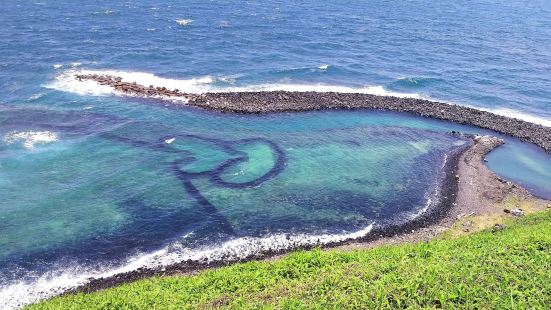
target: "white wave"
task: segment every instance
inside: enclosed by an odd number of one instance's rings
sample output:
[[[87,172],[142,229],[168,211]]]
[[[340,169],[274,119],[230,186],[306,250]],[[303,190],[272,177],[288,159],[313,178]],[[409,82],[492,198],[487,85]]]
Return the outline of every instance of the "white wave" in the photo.
[[[111,10],[106,10],[104,11],[96,11],[91,14],[95,15],[99,15],[101,14],[105,15],[109,15],[113,13],[113,11]]]
[[[81,66],[83,64],[80,62],[73,62],[69,65],[74,68]]]
[[[114,89],[111,86],[101,85],[93,81],[87,80],[79,81],[75,79],[75,74],[84,74],[88,71],[82,70],[72,70],[67,70],[56,76],[53,82],[42,86],[44,87],[68,92],[76,93],[80,95],[88,95],[101,96],[113,94],[115,93]]]
[[[28,100],[33,101],[38,99],[44,96],[46,94],[42,93],[37,93],[37,94],[30,96]]]
[[[88,80],[78,81],[73,77],[77,74],[87,74],[110,75],[121,77],[124,82],[135,82],[143,86],[165,87],[169,89],[178,89],[183,92],[196,94],[208,92],[238,92],[261,91],[280,91],[303,92],[311,91],[316,92],[327,92],[360,93],[387,96],[420,98],[420,94],[410,93],[402,93],[389,91],[380,86],[374,86],[356,87],[322,84],[291,84],[285,83],[261,84],[242,86],[220,86],[212,85],[217,81],[221,81],[227,84],[233,82],[233,78],[223,77],[213,77],[209,76],[187,79],[173,79],[160,77],[150,73],[109,70],[68,70],[57,76],[52,84],[45,86],[59,90],[91,95],[107,95],[116,93],[111,87],[99,84],[93,81]]]
[[[441,169],[444,169],[447,163],[448,159],[448,154],[444,154],[443,163],[442,161]],[[460,142],[465,142],[463,141],[457,141]],[[455,142],[454,145],[456,145]]]
[[[217,89],[212,91],[225,92],[263,91],[279,91],[302,92],[329,92],[352,93],[356,93],[371,94],[375,95],[413,98],[420,98],[420,94],[410,93],[403,93],[390,91],[381,86],[374,86],[354,87],[338,85],[322,84],[323,83],[315,84],[291,84],[283,83],[277,84],[263,84]]]
[[[485,111],[500,115],[518,119],[533,123],[542,125],[547,127],[551,127],[551,119],[545,118],[522,112],[507,108],[493,108],[479,107],[469,106],[476,109]]]
[[[240,75],[230,75],[226,76],[220,76],[215,78],[216,81],[219,81],[228,84],[235,84],[236,80],[239,76]]]
[[[110,95],[114,94],[123,95],[114,91],[111,87],[102,85],[89,80],[78,81],[74,78],[74,74],[86,74],[111,75],[121,77],[124,82],[135,82],[144,86],[165,87],[169,89],[178,89],[183,92],[198,94],[208,92],[241,92],[264,91],[317,92],[327,92],[358,93],[405,98],[432,99],[417,93],[406,93],[390,91],[381,86],[368,85],[361,87],[325,84],[275,83],[256,84],[241,86],[226,86],[235,83],[235,77],[231,76],[214,77],[209,76],[187,79],[173,79],[160,77],[151,73],[109,70],[80,70],[70,69],[55,77],[55,82],[44,86],[59,90],[77,93],[83,95]],[[479,107],[466,104],[459,104],[489,112],[551,127],[551,120],[541,117],[505,108],[495,108]],[[224,85],[215,85],[217,81],[222,81]],[[446,102],[450,104],[457,104],[452,102]]]
[[[434,100],[452,105],[456,105],[461,106],[472,108],[477,110],[489,112],[494,114],[499,115],[505,116],[510,118],[514,118],[528,122],[537,124],[548,127],[551,127],[551,119],[530,114],[520,111],[509,108],[499,107],[483,107],[467,103],[453,102],[452,101],[435,99],[426,97],[425,99],[430,100]]]
[[[441,178],[435,178],[433,183],[432,190],[427,191],[425,194],[425,204],[420,208],[411,212],[404,214],[404,218],[406,218],[409,220],[413,220],[417,218],[427,212],[427,210],[434,208],[440,201],[441,187],[439,183]],[[443,162],[440,169],[444,168],[448,159],[447,154],[443,157]]]
[[[323,64],[319,66],[318,65],[318,69],[319,69],[324,71],[328,69],[329,65],[327,64]]]
[[[146,28],[146,31],[152,32],[150,31],[156,31],[156,28]]]
[[[53,68],[57,69],[62,67],[64,65],[60,64],[55,64],[54,63]]]
[[[122,93],[116,92],[112,87],[105,85],[101,85],[95,81],[87,80],[80,81],[74,78],[76,74],[87,74],[110,75],[121,77],[124,82],[135,82],[144,86],[165,87],[169,89],[177,89],[191,93],[201,93],[213,90],[207,85],[214,82],[213,78],[208,76],[183,80],[163,78],[150,73],[138,72],[132,72],[108,70],[75,70],[71,69],[65,71],[58,75],[52,83],[43,86],[62,91],[77,93],[81,95],[89,95],[102,96],[115,94],[122,95]]]
[[[440,201],[439,197],[441,188],[440,187],[438,183],[439,182],[435,182],[433,186],[434,186],[433,190],[426,193],[425,195],[425,199],[426,199],[425,203],[421,208],[416,211],[412,212],[409,216],[405,216],[410,219],[408,220],[413,220],[427,212],[428,209],[434,208],[435,205]],[[442,167],[444,167],[446,163],[443,163]]]
[[[291,235],[285,234],[276,234],[263,237],[245,237],[233,239],[222,243],[197,249],[186,248],[179,243],[172,244],[160,250],[145,254],[140,254],[128,259],[126,263],[118,267],[83,268],[78,266],[60,266],[54,270],[31,281],[21,281],[0,286],[0,309],[14,309],[52,297],[70,289],[87,283],[92,278],[108,277],[118,274],[136,270],[140,268],[161,268],[176,263],[190,260],[204,262],[245,259],[261,253],[265,253],[299,247],[321,245],[336,242],[359,239],[369,234],[373,227],[372,223],[365,228],[351,233],[314,235],[304,234]],[[185,239],[193,233],[189,233],[181,238]]]
[[[447,164],[449,159],[449,154],[445,153],[442,160],[440,167],[439,176],[435,177],[433,181],[432,190],[427,191],[425,194],[425,198],[426,202],[419,210],[413,211],[409,217],[410,221],[422,215],[427,212],[427,210],[431,209],[437,206],[441,203],[442,198],[448,198],[446,197],[442,197],[442,188],[441,186],[443,181],[446,176],[446,172],[444,170]],[[460,146],[466,143],[466,141],[459,140],[453,143],[455,146]]]
[[[58,136],[56,133],[48,131],[30,131],[20,132],[14,131],[5,135],[3,139],[5,143],[9,145],[17,142],[22,141],[25,148],[29,149],[33,149],[36,144],[45,144],[54,142],[58,140]]]
[[[185,26],[193,22],[193,20],[189,19],[177,19],[179,20],[175,20],[179,25],[184,26]]]
[[[218,244],[211,245],[196,249],[183,246],[181,242],[176,242],[160,250],[146,254],[138,255],[128,260],[126,264],[119,268],[111,270],[108,274],[104,273],[100,277],[111,276],[117,274],[132,271],[141,268],[160,268],[184,261],[213,262],[224,260],[235,261],[252,257],[259,254],[281,251],[296,248],[321,245],[359,239],[368,235],[373,228],[373,223],[366,227],[355,232],[338,234],[322,234],[318,235],[304,234],[288,235],[290,234],[275,234],[262,237],[243,237],[237,238]],[[189,233],[181,239],[184,239],[193,233]]]

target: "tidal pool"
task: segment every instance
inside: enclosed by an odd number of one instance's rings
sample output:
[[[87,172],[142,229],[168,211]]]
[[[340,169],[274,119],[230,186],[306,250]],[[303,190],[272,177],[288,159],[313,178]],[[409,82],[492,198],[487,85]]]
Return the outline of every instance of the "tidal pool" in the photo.
[[[53,283],[70,274],[76,279],[63,284],[68,287],[81,283],[88,277],[155,264],[167,264],[186,259],[220,259],[244,256],[268,250],[279,250],[295,246],[336,241],[367,234],[372,227],[406,222],[438,203],[447,157],[470,144],[467,139],[448,134],[450,130],[487,134],[485,130],[397,113],[372,111],[341,111],[259,115],[229,115],[189,109],[171,109],[159,106],[135,106],[127,113],[115,113],[107,108],[95,112],[27,106],[5,106],[0,108],[0,292],[6,298],[15,298],[18,288],[37,292],[49,288],[43,284],[45,278]],[[507,137],[508,144],[488,156],[490,167],[503,176],[519,182],[542,196],[549,195],[551,175],[547,171],[551,157],[537,148]]]

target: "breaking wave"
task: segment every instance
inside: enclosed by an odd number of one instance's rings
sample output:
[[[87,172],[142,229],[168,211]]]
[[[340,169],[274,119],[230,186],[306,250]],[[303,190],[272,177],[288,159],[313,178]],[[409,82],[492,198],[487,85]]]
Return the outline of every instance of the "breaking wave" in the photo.
[[[290,84],[282,83],[280,84],[276,83],[274,84],[262,84],[239,87],[224,88],[218,91],[225,92],[273,91],[307,92],[329,92],[352,93],[356,93],[369,94],[383,96],[391,96],[405,98],[421,98],[420,94],[410,93],[403,93],[390,91],[381,86],[374,86],[356,87],[322,84]]]
[[[410,89],[417,88],[421,88],[435,84],[440,84],[445,82],[443,79],[430,77],[401,77],[391,83],[391,86],[394,87]]]
[[[490,112],[495,114],[518,119],[533,123],[542,125],[547,127],[551,127],[551,120],[537,116],[521,112],[516,110],[505,108],[490,108],[475,106],[469,106],[479,110]]]
[[[67,70],[61,74],[55,77],[54,82],[44,85],[44,87],[73,93],[76,93],[80,95],[91,95],[98,96],[114,94],[115,92],[111,87],[99,84],[93,81],[86,80],[82,81],[77,81],[74,75],[78,73],[84,73],[88,71]]]
[[[36,144],[45,144],[54,142],[58,140],[58,136],[56,133],[48,131],[30,131],[20,132],[14,131],[9,133],[4,136],[4,143],[8,145],[13,144],[17,142],[23,142],[24,147],[27,149],[34,149]]]
[[[179,20],[175,20],[178,24],[182,26],[186,26],[193,22],[193,20],[189,19],[177,19]]]
[[[169,89],[178,89],[187,93],[226,92],[274,91],[303,91],[326,92],[361,93],[385,96],[420,98],[420,94],[410,93],[403,93],[390,91],[381,86],[372,86],[356,87],[326,84],[274,83],[256,84],[240,86],[233,86],[235,79],[231,76],[224,76],[218,77],[206,76],[188,79],[173,79],[160,77],[151,73],[108,70],[68,70],[55,77],[54,82],[44,86],[58,90],[77,93],[83,95],[109,95],[116,94],[115,90],[108,86],[99,84],[89,80],[79,81],[74,78],[76,74],[87,74],[110,75],[121,77],[124,82],[135,82],[143,86],[165,87]]]
[[[46,94],[42,93],[38,93],[36,94],[35,94],[29,97],[28,100],[31,101],[37,100],[41,98]]]
[[[136,255],[130,258],[118,267],[108,266],[81,267],[76,264],[67,266],[59,266],[43,275],[37,276],[31,280],[14,282],[0,286],[0,309],[14,309],[52,297],[70,289],[86,284],[92,278],[102,278],[136,270],[140,268],[159,268],[180,262],[191,261],[199,262],[232,261],[249,258],[261,254],[309,246],[313,246],[362,238],[369,234],[373,227],[372,223],[365,228],[351,233],[314,235],[304,234],[289,235],[285,234],[276,234],[263,237],[242,237],[206,247],[195,249],[185,247],[182,243],[192,232],[182,237],[180,241],[154,252]]]
[[[116,92],[111,86],[102,85],[90,80],[79,81],[74,78],[76,74],[87,74],[110,75],[121,77],[124,82],[135,82],[143,86],[165,87],[169,89],[178,89],[184,92],[197,94],[209,92],[255,92],[270,91],[311,92],[326,92],[357,93],[408,98],[431,99],[425,97],[418,93],[412,93],[393,91],[389,90],[382,86],[370,85],[359,87],[318,83],[266,83],[236,86],[235,76],[206,76],[187,79],[174,79],[161,77],[150,73],[112,70],[77,70],[72,63],[73,68],[65,71],[55,77],[53,82],[44,86],[48,88],[85,95],[103,96],[108,95],[128,95]],[[533,115],[506,108],[493,108],[473,106],[468,104],[460,104],[466,106],[500,115],[511,117],[546,126],[551,127],[551,120]],[[320,65],[319,70],[326,70],[329,65]],[[447,103],[454,104],[452,101]]]

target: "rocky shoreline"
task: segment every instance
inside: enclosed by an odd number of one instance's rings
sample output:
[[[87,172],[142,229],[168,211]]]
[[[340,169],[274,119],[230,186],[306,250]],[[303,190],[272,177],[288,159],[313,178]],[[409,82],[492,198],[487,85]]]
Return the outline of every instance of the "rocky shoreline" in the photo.
[[[427,241],[442,234],[451,232],[456,235],[465,234],[482,229],[491,228],[498,229],[503,226],[504,221],[513,216],[521,216],[525,213],[542,211],[551,207],[551,201],[534,197],[525,189],[511,182],[501,179],[484,164],[484,156],[503,143],[503,140],[489,136],[479,136],[474,138],[474,144],[461,155],[458,160],[455,174],[457,194],[451,207],[445,210],[445,215],[440,218],[407,233],[388,237],[384,236],[366,244],[351,244],[340,246],[346,249],[372,247],[383,245],[413,242]]]
[[[260,253],[240,259],[231,258],[213,261],[195,261],[191,260],[178,263],[172,265],[154,268],[142,268],[132,271],[115,275],[110,277],[90,279],[89,283],[64,293],[69,294],[80,292],[91,292],[153,276],[168,276],[178,274],[190,274],[204,269],[215,268],[246,261],[269,259],[296,250],[306,250],[318,246],[325,248],[370,244],[378,240],[390,238],[390,239],[409,234],[422,228],[436,225],[445,219],[454,207],[459,188],[458,169],[460,161],[464,154],[479,144],[474,138],[472,142],[464,145],[448,156],[444,169],[444,174],[439,195],[440,199],[421,215],[411,220],[399,224],[376,227],[364,237],[337,242],[307,246],[293,246],[281,251],[272,251]],[[501,145],[504,141],[491,137],[484,137],[481,141],[491,140],[491,148]],[[490,150],[483,149],[480,154],[480,158]],[[453,135],[462,135],[453,131]],[[480,151],[477,147],[476,152]]]
[[[162,87],[146,86],[124,81],[119,77],[104,75],[90,74],[86,75],[74,75],[77,80],[91,80],[103,85],[111,86],[120,93],[144,97],[152,97],[170,99],[184,99],[188,105],[221,112],[246,113],[294,112],[303,111],[340,109],[373,109],[411,113],[416,115],[455,122],[462,124],[468,124],[502,133],[540,146],[547,152],[551,153],[551,128],[537,124],[468,107],[433,101],[413,98],[403,98],[356,93],[316,92],[295,92],[281,91],[259,92],[225,92],[196,94],[186,93],[177,89],[172,90]]]
[[[488,218],[498,222],[488,224],[496,229],[504,226],[500,223],[508,217],[517,216],[508,210],[498,207],[504,200],[512,197],[521,201],[528,202],[535,207],[532,211],[540,211],[551,207],[551,201],[536,198],[523,188],[498,177],[484,165],[484,156],[505,142],[501,139],[490,136],[474,136],[471,143],[451,154],[444,168],[445,176],[440,194],[440,201],[415,219],[404,223],[374,228],[366,237],[319,245],[291,247],[285,250],[266,252],[240,259],[232,259],[212,261],[185,261],[167,266],[152,268],[140,268],[136,270],[104,278],[94,278],[84,285],[63,293],[63,295],[82,292],[87,293],[96,291],[154,276],[168,276],[182,274],[191,274],[210,268],[216,268],[247,261],[272,259],[288,252],[302,249],[306,250],[314,247],[350,249],[371,247],[397,243],[427,241],[447,231],[458,223],[463,222],[463,231],[469,231],[476,218]],[[454,132],[450,134],[461,134]]]
[[[199,95],[183,93],[177,90],[170,91],[165,88],[146,87],[133,83],[127,83],[118,78],[107,76],[77,76],[81,80],[90,79],[104,85],[110,85],[122,93],[148,97],[179,97],[187,100],[189,105],[223,112],[246,113],[259,113],[332,109],[378,109],[413,113],[418,115],[453,121],[464,124],[469,124],[507,134],[538,145],[551,153],[551,128],[470,108],[418,99],[385,97],[363,94],[329,93],[306,92],[302,93],[287,92],[209,93]],[[449,157],[445,167],[445,174],[439,203],[418,217],[405,223],[376,228],[363,238],[321,245],[325,248],[339,247],[344,248],[370,247],[382,244],[392,244],[406,242],[426,241],[442,233],[464,218],[475,215],[488,216],[503,215],[503,210],[495,206],[508,197],[517,197],[535,204],[539,209],[545,209],[549,202],[532,196],[524,189],[510,182],[502,180],[489,170],[484,163],[484,156],[503,143],[503,140],[488,136],[474,136],[471,143],[460,149]],[[205,261],[186,261],[168,266],[153,268],[143,268],[105,278],[90,279],[89,283],[64,293],[91,292],[153,276],[168,276],[178,274],[188,274],[209,268],[214,268],[245,261],[269,259],[293,250],[312,248],[311,247],[292,247],[284,251],[274,252],[267,252],[237,260],[232,259],[209,262]]]

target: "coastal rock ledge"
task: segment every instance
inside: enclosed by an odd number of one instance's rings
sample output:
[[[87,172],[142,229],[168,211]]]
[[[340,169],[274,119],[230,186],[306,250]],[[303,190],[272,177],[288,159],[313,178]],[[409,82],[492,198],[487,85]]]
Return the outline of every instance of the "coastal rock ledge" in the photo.
[[[537,124],[468,107],[414,98],[404,98],[356,93],[271,91],[267,92],[223,92],[196,94],[186,93],[177,89],[171,90],[164,87],[145,86],[135,83],[125,82],[119,77],[108,75],[86,74],[88,75],[74,75],[77,80],[91,80],[103,85],[111,86],[120,93],[136,96],[166,99],[185,99],[188,105],[221,112],[248,113],[294,112],[303,111],[339,109],[373,109],[411,113],[416,115],[471,125],[509,135],[542,147],[546,152],[551,153],[551,128]]]

